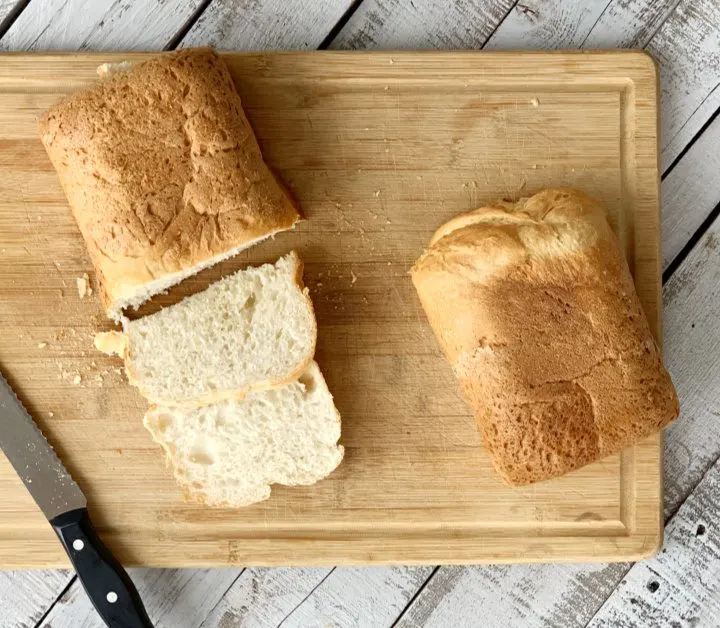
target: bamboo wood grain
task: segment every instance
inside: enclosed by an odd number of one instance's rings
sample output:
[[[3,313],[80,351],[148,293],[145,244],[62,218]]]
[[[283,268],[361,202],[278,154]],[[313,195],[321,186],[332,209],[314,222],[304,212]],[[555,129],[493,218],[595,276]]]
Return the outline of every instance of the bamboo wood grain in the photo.
[[[653,553],[661,539],[660,439],[653,438],[628,451],[558,480],[519,490],[505,487],[494,475],[448,367],[438,351],[406,274],[436,227],[454,214],[502,196],[518,196],[551,185],[576,185],[603,199],[626,247],[644,308],[659,333],[659,281],[656,69],[648,57],[638,53],[369,53],[227,55],[237,85],[268,159],[298,196],[308,219],[301,227],[193,279],[145,309],[150,312],[247,263],[270,260],[294,247],[302,254],[319,322],[318,358],[344,419],[345,462],[329,479],[311,488],[276,488],[269,502],[240,511],[215,511],[185,502],[140,422],[144,403],[115,370],[120,363],[92,351],[91,334],[108,326],[94,298],[78,299],[74,279],[92,268],[51,167],[34,133],[37,114],[58,98],[95,80],[95,65],[130,55],[7,55],[0,74],[0,322],[0,365],[86,492],[103,537],[126,564],[156,566],[321,564],[579,560],[625,560]],[[0,566],[45,567],[66,564],[61,548],[5,460],[0,463]]]

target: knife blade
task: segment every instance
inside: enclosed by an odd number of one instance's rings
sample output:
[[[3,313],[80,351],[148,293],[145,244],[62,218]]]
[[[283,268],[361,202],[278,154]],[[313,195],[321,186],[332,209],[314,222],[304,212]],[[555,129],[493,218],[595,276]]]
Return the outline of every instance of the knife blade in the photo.
[[[98,537],[88,513],[86,497],[67,471],[53,449],[4,377],[0,373],[0,447],[60,539],[88,596],[107,626],[111,628],[153,628],[138,593],[127,573]]]

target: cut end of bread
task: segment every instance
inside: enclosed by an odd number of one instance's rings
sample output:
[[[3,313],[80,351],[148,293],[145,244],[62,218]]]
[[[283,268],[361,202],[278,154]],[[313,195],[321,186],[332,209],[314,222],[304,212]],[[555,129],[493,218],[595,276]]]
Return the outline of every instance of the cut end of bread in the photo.
[[[169,406],[192,407],[238,397],[247,392],[277,386],[296,379],[314,356],[317,329],[312,304],[302,282],[302,263],[294,251],[275,263],[246,269],[215,283],[207,289],[155,314],[127,323],[125,329],[129,344],[126,355],[126,362],[129,378],[153,404]]]
[[[248,394],[244,399],[227,401],[191,410],[166,407],[154,407],[145,415],[144,423],[155,441],[162,446],[168,463],[187,498],[215,507],[236,508],[263,501],[270,496],[272,484],[291,485],[311,485],[329,475],[342,461],[344,450],[338,443],[341,431],[340,417],[317,363],[312,362],[298,380],[281,387]]]
[[[113,299],[108,299],[106,314],[112,321],[119,322],[123,317],[123,311],[130,309],[136,310],[142,305],[157,295],[166,293],[172,287],[210,267],[237,255],[241,252],[269,238],[273,237],[285,229],[283,228],[263,236],[250,240],[211,257],[187,269],[166,275],[158,279],[141,284],[133,283],[122,289],[123,295]],[[301,218],[297,216],[294,223],[290,224],[287,229],[294,229],[296,222]]]

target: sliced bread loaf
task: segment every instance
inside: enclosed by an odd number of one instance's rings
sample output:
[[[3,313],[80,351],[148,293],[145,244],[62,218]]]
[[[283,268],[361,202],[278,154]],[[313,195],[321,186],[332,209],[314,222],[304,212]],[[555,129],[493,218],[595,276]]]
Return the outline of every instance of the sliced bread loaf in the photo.
[[[304,371],[314,354],[317,329],[312,304],[302,282],[302,263],[294,251],[274,263],[242,270],[213,284],[205,291],[189,297],[152,315],[133,321],[124,320],[124,335],[119,339],[117,332],[96,337],[96,347],[118,353],[125,359],[128,378],[151,403],[168,406],[194,407],[240,396],[249,391],[277,386],[294,380]]]
[[[96,270],[100,294],[109,318],[120,319],[122,309],[137,307],[152,296],[270,236],[293,227],[300,217],[294,200],[263,159],[260,148],[244,112],[230,72],[223,59],[210,49],[183,49],[134,64],[105,65],[99,72],[110,76],[52,106],[39,120],[40,136],[61,183]]]
[[[271,492],[271,484],[296,485],[310,485],[325,477],[337,467],[343,458],[343,447],[337,444],[341,431],[340,416],[316,362],[311,362],[299,379],[282,387],[250,393],[242,400],[231,400],[192,410],[164,407],[152,407],[145,416],[144,424],[166,453],[167,462],[188,498],[216,507],[240,507],[267,499]]]

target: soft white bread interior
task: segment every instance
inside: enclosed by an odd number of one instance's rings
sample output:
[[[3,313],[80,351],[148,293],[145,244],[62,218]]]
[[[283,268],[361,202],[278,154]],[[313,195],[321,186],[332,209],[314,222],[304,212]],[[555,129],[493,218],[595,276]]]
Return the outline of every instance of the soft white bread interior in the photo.
[[[314,354],[317,330],[312,304],[302,282],[302,263],[294,251],[272,264],[244,269],[213,284],[207,289],[149,316],[132,321],[124,321],[124,337],[111,332],[96,339],[97,348],[120,353],[125,360],[128,378],[148,400],[158,405],[192,407],[241,396],[246,392],[280,385],[296,379],[304,371]]]
[[[242,400],[231,400],[192,410],[164,407],[152,407],[145,416],[144,424],[166,453],[167,462],[188,498],[216,507],[240,507],[265,500],[270,496],[272,484],[295,485],[310,485],[327,476],[340,464],[345,449],[337,444],[341,431],[341,423],[331,395],[316,363],[312,361],[299,379],[282,387],[250,393]]]

